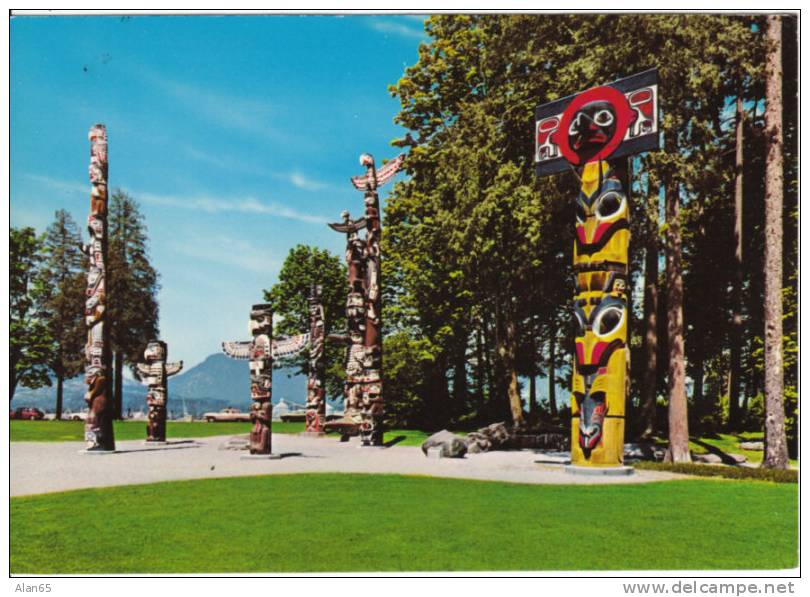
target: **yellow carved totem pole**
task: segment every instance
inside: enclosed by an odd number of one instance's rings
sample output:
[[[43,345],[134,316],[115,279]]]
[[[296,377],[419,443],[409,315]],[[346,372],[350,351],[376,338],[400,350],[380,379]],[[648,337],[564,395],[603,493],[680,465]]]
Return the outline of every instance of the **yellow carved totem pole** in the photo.
[[[627,396],[629,355],[628,342],[629,187],[627,177],[627,155],[658,148],[657,72],[652,70],[537,107],[536,115],[536,172],[539,177],[573,168],[580,182],[580,190],[575,205],[575,244],[573,252],[575,294],[572,306],[576,329],[571,404],[571,459],[573,465],[584,467],[620,467],[623,462],[625,404]]]

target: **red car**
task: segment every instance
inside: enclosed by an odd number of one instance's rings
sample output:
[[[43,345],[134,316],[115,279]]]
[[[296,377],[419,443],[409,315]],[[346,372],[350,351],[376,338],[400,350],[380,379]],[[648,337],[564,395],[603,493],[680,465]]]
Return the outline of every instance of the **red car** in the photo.
[[[10,412],[10,419],[42,420],[45,414],[43,411],[37,408],[29,407],[20,407],[15,410]]]

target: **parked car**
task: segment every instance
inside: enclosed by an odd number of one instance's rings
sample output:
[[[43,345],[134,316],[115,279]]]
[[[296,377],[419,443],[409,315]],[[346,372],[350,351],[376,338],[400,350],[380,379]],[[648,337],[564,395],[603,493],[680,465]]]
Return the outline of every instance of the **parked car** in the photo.
[[[32,407],[19,407],[13,411],[10,411],[10,418],[15,419],[40,420],[44,419],[45,413],[40,409]]]
[[[62,416],[62,420],[85,421],[87,417],[87,412],[71,412],[63,412]]]
[[[250,417],[249,413],[244,413],[235,408],[226,408],[218,412],[209,412],[203,414],[203,419],[207,422],[250,422]]]

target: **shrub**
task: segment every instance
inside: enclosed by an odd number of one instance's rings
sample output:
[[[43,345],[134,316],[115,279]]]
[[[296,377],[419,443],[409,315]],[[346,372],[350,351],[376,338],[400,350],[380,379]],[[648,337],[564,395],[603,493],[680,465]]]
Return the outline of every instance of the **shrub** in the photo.
[[[720,477],[741,480],[758,480],[779,483],[798,483],[798,470],[785,470],[758,468],[711,465],[707,465],[687,463],[662,463],[642,461],[633,464],[636,469],[666,471],[697,476]]]

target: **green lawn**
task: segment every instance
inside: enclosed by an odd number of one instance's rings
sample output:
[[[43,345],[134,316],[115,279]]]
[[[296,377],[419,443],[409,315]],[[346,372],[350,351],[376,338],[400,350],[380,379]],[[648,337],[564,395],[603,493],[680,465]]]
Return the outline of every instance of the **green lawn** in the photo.
[[[84,437],[84,423],[80,421],[42,421],[10,420],[10,441],[31,441],[35,442],[46,441],[82,441]],[[232,435],[249,433],[251,423],[217,423],[168,421],[167,426],[167,439],[180,438],[207,437],[217,435]],[[127,421],[114,421],[114,432],[116,440],[137,440],[146,438],[146,421]],[[395,429],[385,432],[385,442],[396,441],[396,445],[420,445],[430,434],[420,431]],[[275,422],[271,425],[273,433],[298,433],[304,431],[304,422]]]
[[[798,486],[753,481],[691,480],[632,485],[542,486],[390,475],[319,474],[248,477],[176,482],[76,491],[10,499],[10,568],[12,573],[186,573],[342,571],[697,569],[777,569],[798,567]]]

